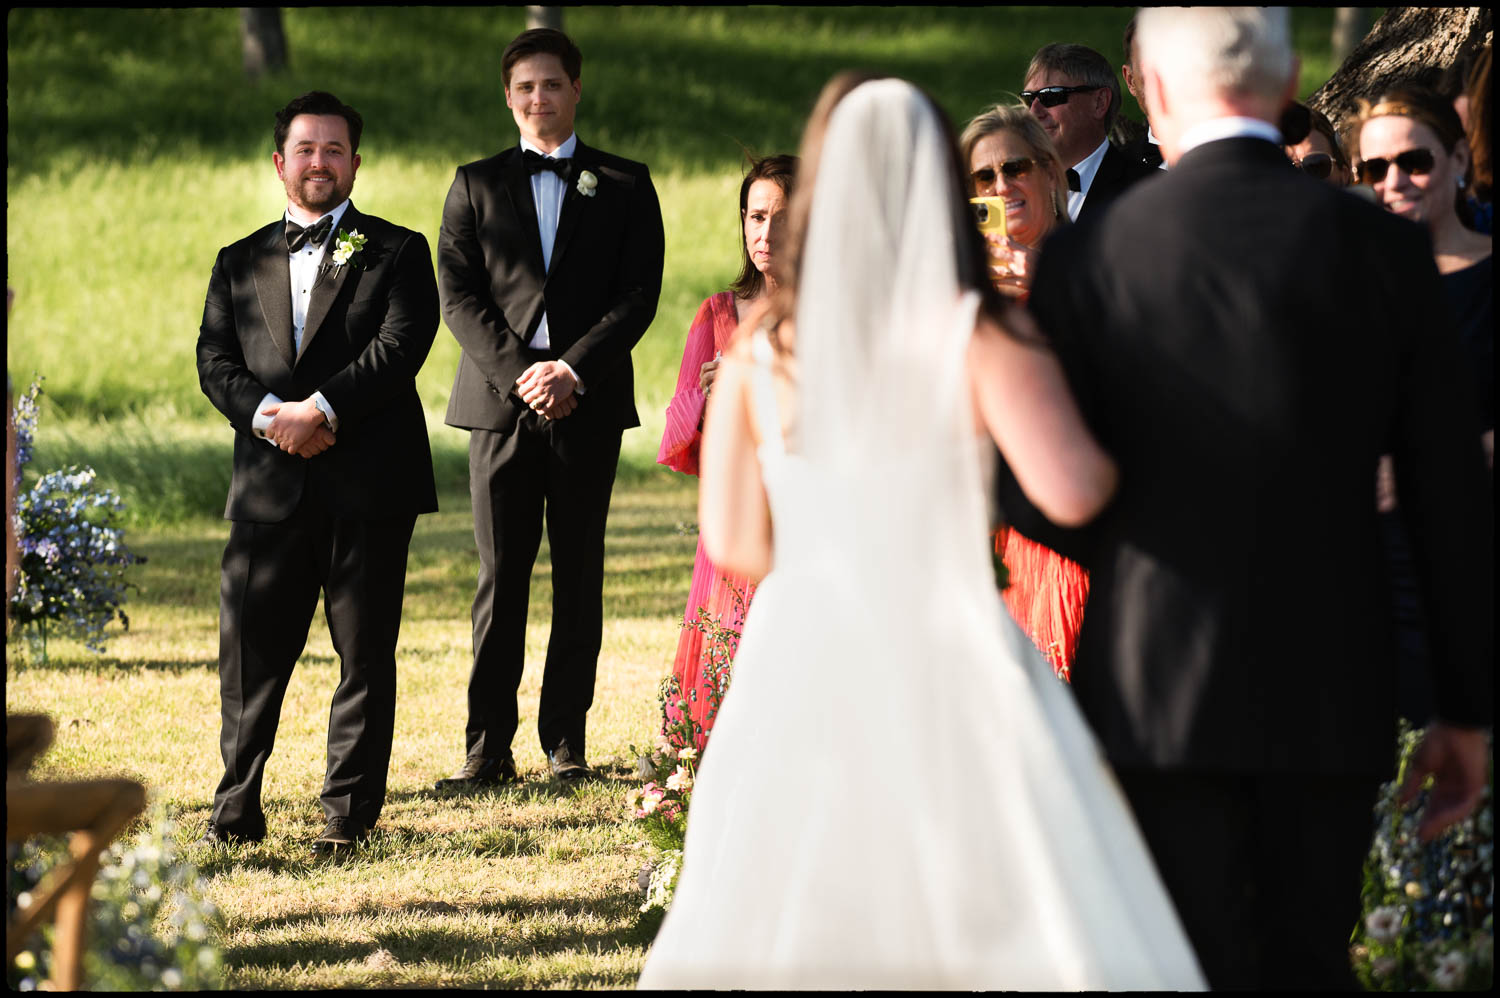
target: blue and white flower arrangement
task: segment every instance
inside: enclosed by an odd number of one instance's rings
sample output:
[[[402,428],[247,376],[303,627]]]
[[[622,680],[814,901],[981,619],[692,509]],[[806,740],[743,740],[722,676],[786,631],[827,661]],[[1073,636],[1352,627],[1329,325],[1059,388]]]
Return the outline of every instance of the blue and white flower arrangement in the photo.
[[[110,489],[98,487],[93,468],[74,466],[42,474],[28,491],[21,488],[23,470],[32,458],[41,386],[39,377],[16,403],[14,412],[16,447],[16,507],[13,523],[20,553],[19,580],[9,608],[15,625],[27,628],[34,650],[45,660],[49,632],[79,638],[90,651],[103,652],[106,626],[117,619],[128,630],[129,620],[122,607],[128,584],[123,576],[129,565],[146,560],[127,549],[118,519],[125,509],[122,500]]]

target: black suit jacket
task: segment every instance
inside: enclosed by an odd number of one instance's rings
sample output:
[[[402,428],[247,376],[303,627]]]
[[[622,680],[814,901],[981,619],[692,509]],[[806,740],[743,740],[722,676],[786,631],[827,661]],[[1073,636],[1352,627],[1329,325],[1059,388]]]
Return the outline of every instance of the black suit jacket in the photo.
[[[1106,208],[1135,183],[1162,173],[1153,166],[1149,166],[1111,142],[1092,181],[1076,222],[1092,220],[1103,214]]]
[[[560,359],[571,365],[586,389],[573,413],[558,422],[570,432],[615,432],[638,425],[630,352],[654,318],[661,286],[664,239],[659,203],[646,166],[589,147],[580,141],[574,150],[574,180],[569,181],[561,210],[549,269],[544,267],[531,183],[518,145],[487,159],[459,167],[444,207],[438,266],[444,320],[463,348],[446,416],[449,426],[510,432],[525,407],[512,392],[516,379],[537,360]],[[527,346],[545,310],[552,350],[540,353]],[[575,177],[583,170],[591,171],[599,181],[591,198],[579,192]]]
[[[1002,504],[1017,529],[1083,562],[1092,575],[1072,687],[1116,766],[1252,772],[1372,772],[1391,763],[1395,692],[1388,594],[1381,577],[1374,481],[1379,455],[1394,452],[1402,511],[1412,530],[1435,641],[1432,656],[1439,714],[1457,724],[1488,724],[1492,713],[1492,520],[1490,483],[1475,431],[1472,396],[1424,230],[1294,170],[1276,145],[1255,139],[1229,139],[1194,148],[1171,172],[1126,194],[1089,233],[1065,226],[1044,246],[1029,301],[1042,327],[1052,336],[1089,424],[1119,465],[1122,483],[1113,504],[1085,531],[1061,531],[1045,522],[1002,470]]]
[[[196,349],[201,389],[235,429],[233,473],[225,516],[236,521],[281,522],[296,508],[310,482],[335,515],[370,518],[435,511],[437,504],[425,419],[414,381],[430,349],[437,328],[437,292],[428,244],[423,235],[358,211],[351,202],[338,228],[366,235],[366,246],[348,265],[332,267],[332,246],[325,255],[325,267],[312,293],[300,352],[293,356],[291,292],[288,258],[281,219],[221,250],[212,272]],[[319,390],[327,398],[339,422],[336,444],[310,460],[288,454],[250,432],[258,404],[268,391],[288,402],[304,400]]]

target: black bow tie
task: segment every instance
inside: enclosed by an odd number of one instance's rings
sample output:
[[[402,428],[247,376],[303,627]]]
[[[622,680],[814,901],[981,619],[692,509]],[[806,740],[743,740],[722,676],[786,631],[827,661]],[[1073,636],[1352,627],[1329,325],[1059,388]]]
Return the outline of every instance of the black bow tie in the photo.
[[[297,253],[310,241],[313,246],[320,246],[327,238],[333,225],[333,216],[329,215],[322,218],[311,226],[306,228],[288,218],[285,224],[285,236],[289,253]]]
[[[1079,174],[1073,169],[1069,168],[1066,172],[1066,177],[1068,185],[1069,191],[1074,192],[1081,192],[1081,180]]]
[[[523,157],[527,167],[529,176],[545,170],[551,171],[565,181],[570,178],[572,167],[572,160],[568,158],[554,158],[542,155],[528,149],[523,151]]]

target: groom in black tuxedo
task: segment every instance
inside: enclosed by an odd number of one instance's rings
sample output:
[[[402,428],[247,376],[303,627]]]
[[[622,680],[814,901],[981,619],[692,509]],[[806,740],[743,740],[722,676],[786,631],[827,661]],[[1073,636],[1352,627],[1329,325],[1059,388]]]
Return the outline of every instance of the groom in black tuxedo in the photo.
[[[343,666],[329,722],[327,773],[321,798],[328,825],[312,846],[316,854],[354,845],[374,826],[383,806],[393,731],[396,684],[395,652],[401,615],[408,544],[417,514],[437,509],[426,423],[414,381],[436,334],[438,297],[427,241],[420,234],[358,211],[349,199],[358,166],[362,118],[332,95],[314,91],[292,101],[276,115],[274,165],[289,197],[285,216],[220,251],[213,269],[196,350],[201,389],[236,430],[232,479],[225,516],[233,522],[222,568],[220,629],[221,749],[225,765],[205,840],[259,840],[266,832],[259,795],[286,688],[322,591],[332,640]]]
[[[1002,506],[1018,530],[1083,562],[1092,575],[1072,688],[1116,770],[1210,982],[1216,988],[1352,988],[1347,943],[1359,911],[1362,860],[1370,843],[1376,788],[1393,766],[1396,682],[1374,494],[1378,457],[1392,451],[1432,621],[1434,682],[1441,720],[1428,730],[1415,775],[1438,774],[1422,825],[1425,836],[1462,817],[1476,802],[1487,775],[1486,729],[1492,721],[1492,501],[1468,379],[1424,230],[1296,171],[1283,155],[1277,122],[1298,80],[1284,8],[1143,8],[1137,33],[1146,104],[1172,171],[1120,198],[1090,235],[1060,230],[1040,257],[1029,305],[1057,348],[1090,426],[1119,463],[1121,486],[1113,505],[1081,535],[1048,526],[1002,473]]]
[[[514,38],[501,57],[505,98],[520,132],[520,145],[459,168],[444,206],[438,265],[444,319],[463,349],[445,422],[470,431],[470,486],[480,569],[472,615],[474,660],[468,690],[465,763],[438,788],[471,789],[518,779],[510,745],[518,724],[517,691],[522,674],[530,579],[545,520],[551,555],[553,607],[538,715],[538,734],[554,775],[565,781],[587,776],[585,719],[592,700],[602,629],[604,530],[623,430],[638,425],[630,353],[654,317],[660,290],[665,240],[658,200],[646,166],[584,145],[573,132],[575,109],[581,97],[581,53],[565,33],[535,28]]]

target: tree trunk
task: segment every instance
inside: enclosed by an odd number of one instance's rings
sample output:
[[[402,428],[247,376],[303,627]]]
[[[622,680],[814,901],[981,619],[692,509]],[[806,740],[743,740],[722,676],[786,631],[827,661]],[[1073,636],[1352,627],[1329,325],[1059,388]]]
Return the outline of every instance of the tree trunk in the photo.
[[[1487,44],[1492,39],[1492,12],[1487,8],[1438,8],[1396,7],[1389,8],[1328,81],[1306,101],[1327,115],[1342,136],[1357,114],[1360,98],[1373,100],[1390,87],[1419,78],[1427,78],[1452,66],[1460,57]]]
[[[1368,32],[1372,23],[1372,8],[1337,7],[1332,34],[1332,51],[1335,62],[1342,64]]]
[[[547,28],[559,31],[563,30],[563,12],[561,7],[553,6],[539,6],[527,5],[527,21],[526,25],[528,29]]]
[[[287,49],[280,8],[241,8],[242,45],[244,72],[252,79],[256,79],[267,73],[277,73],[287,68]]]

